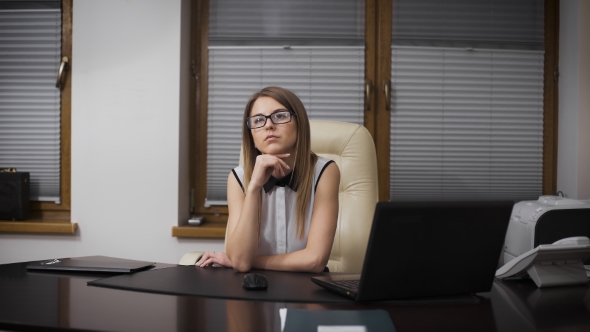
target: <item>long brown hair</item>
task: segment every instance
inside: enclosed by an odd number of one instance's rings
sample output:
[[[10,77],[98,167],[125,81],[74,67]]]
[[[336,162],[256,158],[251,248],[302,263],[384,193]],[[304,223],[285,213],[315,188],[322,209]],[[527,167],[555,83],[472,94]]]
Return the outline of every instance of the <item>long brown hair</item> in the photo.
[[[291,187],[297,188],[296,213],[296,226],[298,237],[301,238],[305,235],[305,218],[310,205],[314,168],[318,158],[316,154],[311,151],[310,128],[309,121],[306,110],[302,102],[292,91],[279,87],[271,87],[264,88],[260,91],[252,95],[246,105],[243,118],[242,130],[244,165],[244,189],[247,190],[254,168],[257,156],[261,154],[256,148],[254,142],[251,131],[246,124],[246,120],[250,115],[253,105],[258,98],[263,97],[269,97],[273,99],[295,114],[294,120],[297,121],[297,137],[295,149],[294,163],[292,171],[291,183]],[[259,223],[261,216],[259,212]]]

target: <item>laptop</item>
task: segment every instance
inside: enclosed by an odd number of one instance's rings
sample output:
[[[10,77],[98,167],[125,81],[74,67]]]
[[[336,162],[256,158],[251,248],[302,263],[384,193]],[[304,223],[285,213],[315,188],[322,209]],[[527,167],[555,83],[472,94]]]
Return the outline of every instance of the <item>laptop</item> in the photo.
[[[514,202],[482,201],[484,202],[379,202],[376,206],[371,232],[361,274],[348,274],[312,277],[313,282],[327,289],[359,301],[392,300],[425,297],[439,297],[470,294],[490,291],[492,286]]]
[[[61,271],[101,272],[116,273],[130,273],[146,269],[154,266],[155,262],[150,262],[133,260],[116,258],[104,256],[85,256],[87,257],[67,258],[53,259],[30,263],[26,266],[28,270]]]

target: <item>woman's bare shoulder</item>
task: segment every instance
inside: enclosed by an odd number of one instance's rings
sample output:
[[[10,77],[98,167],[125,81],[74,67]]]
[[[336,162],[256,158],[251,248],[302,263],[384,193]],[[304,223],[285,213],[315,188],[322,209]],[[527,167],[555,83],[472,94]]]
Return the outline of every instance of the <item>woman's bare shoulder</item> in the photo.
[[[316,185],[316,193],[321,192],[325,189],[331,188],[330,192],[331,191],[337,190],[340,183],[340,170],[335,162],[331,162],[324,167]]]

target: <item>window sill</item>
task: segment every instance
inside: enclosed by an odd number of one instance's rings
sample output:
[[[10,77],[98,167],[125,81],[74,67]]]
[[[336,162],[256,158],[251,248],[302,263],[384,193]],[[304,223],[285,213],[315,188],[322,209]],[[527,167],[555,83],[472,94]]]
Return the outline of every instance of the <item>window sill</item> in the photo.
[[[75,234],[77,229],[77,223],[72,223],[67,220],[49,220],[33,219],[35,220],[17,221],[0,221],[0,233],[32,233],[55,234]]]
[[[226,223],[205,223],[200,226],[174,226],[172,229],[172,237],[193,238],[207,238],[224,239],[226,230]]]

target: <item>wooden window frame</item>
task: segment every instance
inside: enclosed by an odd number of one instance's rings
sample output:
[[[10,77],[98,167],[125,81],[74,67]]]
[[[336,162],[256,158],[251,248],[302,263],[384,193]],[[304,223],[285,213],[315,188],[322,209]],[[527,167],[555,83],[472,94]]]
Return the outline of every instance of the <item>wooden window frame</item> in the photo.
[[[0,232],[35,233],[46,233],[75,234],[77,227],[77,223],[71,223],[70,219],[71,205],[71,70],[67,70],[64,80],[64,86],[61,92],[61,115],[60,188],[61,204],[50,202],[32,201],[30,218],[26,221],[10,222],[0,222]],[[62,0],[62,40],[61,47],[62,57],[67,56],[69,60],[69,66],[72,67],[72,34],[73,0]]]
[[[559,0],[545,0],[545,47],[544,80],[544,120],[543,143],[543,195],[549,195],[554,194],[557,190],[557,170],[558,114],[558,75],[559,52]]]
[[[228,215],[228,206],[219,206],[205,207],[207,166],[207,116],[208,94],[208,36],[209,0],[194,0],[192,4],[191,21],[191,66],[194,79],[191,82],[190,143],[189,141],[190,159],[191,215],[198,215],[204,217],[204,225],[197,227],[179,225],[172,228],[172,235],[180,237],[224,238]],[[376,0],[365,0],[365,38],[366,42],[365,59],[365,82],[369,84],[366,97],[364,120],[369,132],[374,136],[374,126],[366,124],[375,123],[375,104],[373,100],[376,94],[372,90],[372,82],[375,82],[376,50]]]
[[[205,207],[207,166],[207,125],[208,81],[208,28],[209,0],[193,0],[191,4],[191,14],[190,53],[192,77],[190,82],[189,149],[189,177],[191,192],[189,196],[190,215],[203,216],[204,222],[201,226],[195,227],[182,224],[172,227],[172,236],[179,237],[214,238],[224,238],[226,228],[228,211],[227,206],[219,206]]]
[[[550,195],[555,193],[557,186],[557,151],[558,87],[557,72],[559,46],[558,42],[559,30],[559,0],[545,0],[544,32],[545,36],[544,77],[544,94],[543,98],[544,106],[543,115],[544,119],[543,130],[543,166],[542,195]],[[375,141],[377,154],[379,186],[379,201],[388,201],[390,197],[390,111],[385,110],[386,99],[383,86],[391,81],[391,71],[392,9],[392,2],[388,0],[378,0],[379,23],[377,37],[380,52],[376,55],[379,66],[377,74],[377,82],[381,82],[381,86],[376,87],[376,96],[377,110],[375,128]]]

